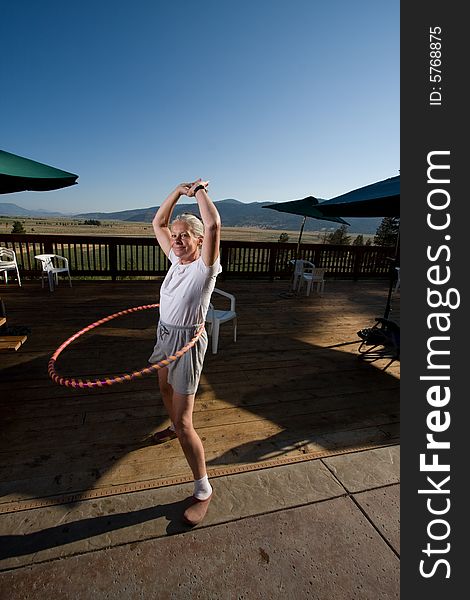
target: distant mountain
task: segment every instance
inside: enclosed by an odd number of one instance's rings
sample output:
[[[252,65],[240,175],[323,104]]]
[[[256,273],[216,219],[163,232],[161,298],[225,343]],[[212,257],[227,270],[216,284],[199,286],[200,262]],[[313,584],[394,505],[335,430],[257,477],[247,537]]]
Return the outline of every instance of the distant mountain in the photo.
[[[225,199],[215,202],[223,223],[224,227],[256,227],[264,229],[285,230],[295,231],[300,229],[303,217],[267,209],[262,207],[276,203],[272,202],[260,202],[244,203],[234,199]],[[95,212],[75,215],[76,218],[81,218],[103,220],[117,220],[150,223],[159,207],[153,207],[108,213]],[[382,218],[349,218],[345,219],[350,225],[348,233],[374,234]],[[317,231],[323,228],[332,229],[340,226],[332,222],[308,218],[303,231]],[[174,216],[185,212],[198,212],[197,206],[193,204],[183,204],[175,206]]]
[[[26,209],[12,203],[0,203],[0,216],[6,216],[29,217],[41,217],[48,218],[46,217],[66,216],[58,212],[54,212],[41,209]]]
[[[215,202],[221,217],[223,225],[227,227],[250,227],[283,231],[299,231],[303,217],[262,208],[275,202],[260,202],[244,203],[235,199],[229,198]],[[115,212],[94,212],[69,215],[38,209],[25,209],[15,204],[7,203],[0,203],[0,216],[33,217],[58,217],[82,219],[111,220],[147,223],[151,222],[158,208],[157,206],[147,208],[133,209]],[[348,234],[374,234],[382,218],[345,218],[350,225],[348,229]],[[335,229],[340,226],[332,222],[308,218],[305,225],[304,231],[318,231],[324,228],[329,229]],[[175,215],[185,212],[193,212],[198,214],[197,204],[178,204],[173,211]]]

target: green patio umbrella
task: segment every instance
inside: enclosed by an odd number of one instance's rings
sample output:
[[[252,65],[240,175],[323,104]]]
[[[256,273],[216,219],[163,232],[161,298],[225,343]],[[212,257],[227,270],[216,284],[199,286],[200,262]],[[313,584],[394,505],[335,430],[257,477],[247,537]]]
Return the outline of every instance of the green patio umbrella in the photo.
[[[26,158],[1,150],[0,151],[0,194],[13,193],[23,191],[46,191],[59,189],[76,184],[78,176],[72,173]]]

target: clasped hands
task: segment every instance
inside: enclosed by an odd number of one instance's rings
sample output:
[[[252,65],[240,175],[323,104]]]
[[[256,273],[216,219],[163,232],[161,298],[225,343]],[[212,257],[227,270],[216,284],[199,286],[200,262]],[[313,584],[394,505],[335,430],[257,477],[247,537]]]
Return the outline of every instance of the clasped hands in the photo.
[[[189,197],[194,197],[194,191],[198,186],[203,185],[206,189],[210,181],[204,181],[200,178],[194,182],[186,183],[182,183],[178,186],[177,190],[181,195],[185,195]]]

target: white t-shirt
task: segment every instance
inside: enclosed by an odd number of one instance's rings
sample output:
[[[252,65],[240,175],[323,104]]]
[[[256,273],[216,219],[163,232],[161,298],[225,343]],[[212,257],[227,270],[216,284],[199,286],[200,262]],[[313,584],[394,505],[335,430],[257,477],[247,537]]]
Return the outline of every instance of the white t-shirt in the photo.
[[[184,326],[190,326],[204,323],[207,313],[211,295],[215,286],[217,276],[222,270],[219,256],[213,266],[207,267],[201,257],[190,263],[182,265],[171,249],[168,258],[172,264],[165,277],[160,290],[160,317],[163,322],[169,325]]]

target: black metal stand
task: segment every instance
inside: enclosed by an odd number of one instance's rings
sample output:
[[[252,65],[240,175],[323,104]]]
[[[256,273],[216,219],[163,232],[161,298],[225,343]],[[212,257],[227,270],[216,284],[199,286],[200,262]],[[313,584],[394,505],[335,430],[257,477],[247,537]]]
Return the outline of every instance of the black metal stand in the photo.
[[[395,253],[394,257],[389,258],[390,263],[389,280],[389,289],[383,318],[376,318],[376,322],[374,326],[362,329],[356,333],[362,340],[358,350],[362,358],[381,357],[389,357],[393,359],[399,359],[400,355],[400,326],[389,318],[391,310],[391,302],[395,280],[396,267],[398,258],[399,238],[398,233],[395,248]]]
[[[384,319],[388,319],[391,309],[391,301],[395,280],[396,268],[398,259],[399,241],[399,231],[397,237],[395,246],[395,250],[394,257],[387,259],[391,261],[390,265],[389,280],[389,289],[388,293],[387,302],[384,314]]]

